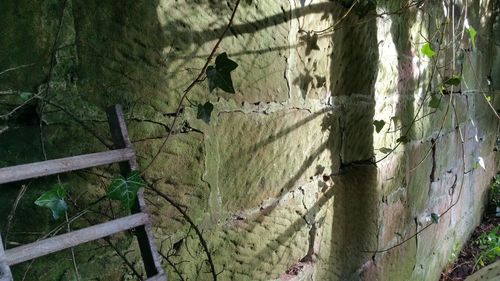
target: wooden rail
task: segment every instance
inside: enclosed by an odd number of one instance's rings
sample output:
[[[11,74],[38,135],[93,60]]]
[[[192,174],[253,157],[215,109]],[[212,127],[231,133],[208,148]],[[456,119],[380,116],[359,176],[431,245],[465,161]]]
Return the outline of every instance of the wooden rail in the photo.
[[[134,228],[147,277],[146,281],[166,281],[166,276],[161,265],[154,241],[148,216],[146,211],[143,191],[142,187],[138,192],[130,216],[103,223],[36,242],[17,247],[4,251],[2,240],[0,235],[0,281],[13,281],[10,266],[85,243],[109,236],[116,233]],[[3,168],[0,169],[0,185],[2,184],[78,170],[115,163],[119,163],[122,176],[126,176],[132,171],[137,169],[135,153],[130,142],[122,110],[118,104],[107,110],[109,124],[115,147],[115,150],[46,161]]]
[[[89,154],[39,162],[8,167],[0,169],[0,184],[1,184],[52,175],[67,172],[119,162],[128,161],[134,157],[134,150],[130,148],[121,149],[104,152]]]
[[[0,281],[12,281],[13,279],[10,269],[6,261],[5,253],[4,252],[3,243],[0,235]]]
[[[8,265],[10,266],[43,256],[76,246],[85,243],[109,236],[113,234],[137,227],[145,224],[148,222],[148,218],[147,214],[141,213],[132,215],[89,227],[50,238],[36,242],[16,247],[5,251],[5,258]]]

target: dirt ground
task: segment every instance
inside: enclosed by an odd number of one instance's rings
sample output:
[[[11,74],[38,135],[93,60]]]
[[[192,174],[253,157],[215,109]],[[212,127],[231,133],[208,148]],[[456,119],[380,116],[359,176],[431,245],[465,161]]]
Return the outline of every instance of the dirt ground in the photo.
[[[496,218],[492,215],[485,217],[482,222],[474,231],[471,237],[467,242],[460,252],[458,259],[452,264],[444,271],[442,273],[439,281],[461,281],[466,279],[470,275],[479,270],[479,268],[474,268],[475,262],[475,257],[478,256],[480,251],[478,246],[474,242],[482,233],[487,232],[500,224],[500,218]]]

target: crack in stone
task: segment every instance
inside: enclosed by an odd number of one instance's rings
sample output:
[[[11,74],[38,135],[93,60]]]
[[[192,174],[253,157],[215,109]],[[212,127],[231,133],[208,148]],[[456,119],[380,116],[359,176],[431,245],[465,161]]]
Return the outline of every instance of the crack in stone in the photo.
[[[310,184],[318,181],[318,175],[308,182],[301,186],[284,193],[278,197],[269,198],[261,203],[258,207],[251,208],[234,213],[230,216],[235,219],[245,219],[259,213],[264,210],[277,207],[285,203],[294,198],[296,193],[300,191],[305,197],[305,191],[304,187],[310,185]],[[304,201],[304,197],[303,196],[302,203],[307,211],[308,209]],[[306,221],[308,225],[305,215],[301,217]]]
[[[430,176],[430,183],[434,182],[435,180],[436,159],[436,139],[432,138],[431,141],[431,147],[432,151],[431,152],[432,166]]]
[[[126,119],[130,121],[141,122],[145,122],[154,124],[164,127],[167,132],[170,131],[170,127],[167,125],[158,121],[153,120],[149,119],[142,119],[137,117],[134,117]]]
[[[283,75],[286,82],[287,87],[288,91],[288,97],[290,100],[291,96],[291,91],[290,82],[287,74],[289,70],[288,62],[288,58],[285,55],[285,63],[287,67],[285,69]]]
[[[415,226],[415,233],[418,233],[418,218],[416,217],[414,218]],[[419,249],[418,244],[419,244],[418,239],[418,234],[416,234],[415,237],[415,241],[416,249]]]

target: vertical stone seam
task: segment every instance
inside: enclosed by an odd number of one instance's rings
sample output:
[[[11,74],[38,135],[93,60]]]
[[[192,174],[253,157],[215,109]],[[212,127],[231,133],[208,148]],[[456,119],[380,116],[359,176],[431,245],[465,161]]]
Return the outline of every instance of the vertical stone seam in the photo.
[[[295,6],[295,0],[289,0],[290,8],[290,26],[288,36],[288,57],[285,56],[285,62],[286,68],[284,72],[284,78],[286,82],[288,90],[288,97],[289,101],[293,99],[292,94],[292,85],[290,80],[291,74],[292,76],[291,69],[292,66],[295,62],[295,57],[294,52],[292,47],[296,40],[295,36],[298,32],[297,23],[293,19],[295,14],[294,10]]]

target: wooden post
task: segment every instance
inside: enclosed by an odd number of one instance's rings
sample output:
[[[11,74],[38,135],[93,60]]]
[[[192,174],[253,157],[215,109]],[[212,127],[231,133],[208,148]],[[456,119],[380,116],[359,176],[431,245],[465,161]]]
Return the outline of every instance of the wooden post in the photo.
[[[160,262],[159,257],[152,233],[150,222],[149,221],[144,225],[136,228],[136,235],[146,271],[147,277],[153,277],[158,276],[165,279],[163,269]],[[115,146],[114,149],[132,148],[132,145],[129,139],[128,132],[125,122],[122,109],[120,105],[115,105],[107,109],[108,120],[113,140]],[[132,209],[132,213],[140,213],[145,211],[144,189],[142,188],[138,191],[134,206]],[[120,162],[120,169],[123,176],[125,177],[132,171],[137,169],[137,163],[135,157],[124,162]]]
[[[10,269],[9,264],[8,266],[7,262],[3,246],[3,243],[0,235],[0,281],[13,281],[13,278]]]

